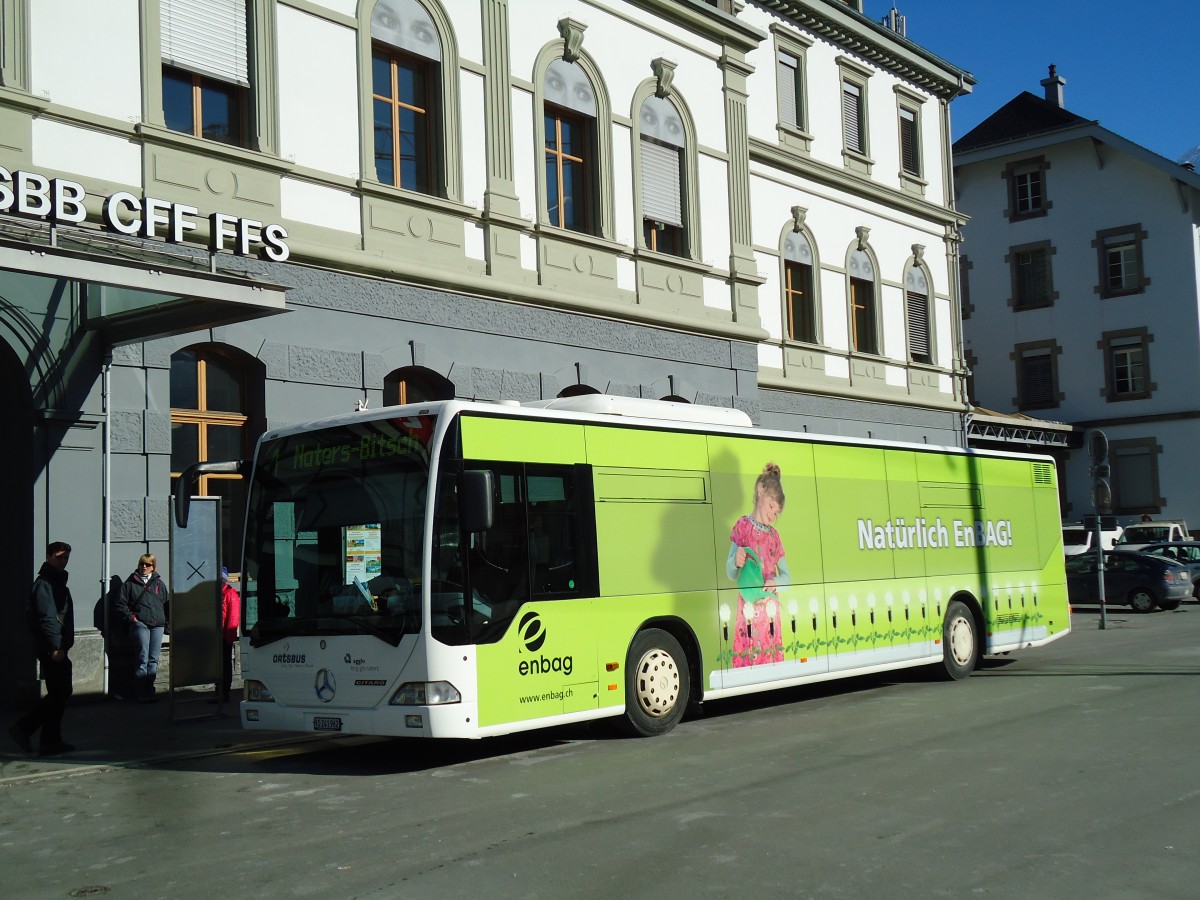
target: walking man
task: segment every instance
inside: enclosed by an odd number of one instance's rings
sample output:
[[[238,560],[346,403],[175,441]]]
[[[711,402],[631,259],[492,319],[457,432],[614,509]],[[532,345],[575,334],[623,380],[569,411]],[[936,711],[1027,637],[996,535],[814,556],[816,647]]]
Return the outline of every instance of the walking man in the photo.
[[[72,692],[72,669],[68,654],[74,642],[74,618],[72,597],[67,586],[68,574],[66,570],[71,551],[70,545],[56,540],[48,545],[46,558],[33,585],[28,615],[46,692],[33,709],[10,727],[9,734],[24,751],[32,752],[32,737],[40,729],[39,755],[48,756],[71,752],[76,748],[62,740],[61,725],[67,701]]]

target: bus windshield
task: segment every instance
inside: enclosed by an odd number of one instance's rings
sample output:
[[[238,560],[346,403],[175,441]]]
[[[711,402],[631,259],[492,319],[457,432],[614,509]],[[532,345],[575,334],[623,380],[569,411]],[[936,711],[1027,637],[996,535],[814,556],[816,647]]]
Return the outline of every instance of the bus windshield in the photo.
[[[374,420],[297,434],[262,443],[250,489],[244,583],[245,629],[256,647],[291,636],[371,634],[394,645],[421,628],[420,579],[429,466],[429,445],[436,417],[426,415]]]

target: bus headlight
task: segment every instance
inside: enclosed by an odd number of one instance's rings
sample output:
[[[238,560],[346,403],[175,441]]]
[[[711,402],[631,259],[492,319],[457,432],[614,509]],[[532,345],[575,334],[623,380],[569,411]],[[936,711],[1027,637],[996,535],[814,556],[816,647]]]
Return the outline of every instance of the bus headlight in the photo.
[[[255,680],[247,680],[244,682],[245,692],[245,700],[252,702],[274,702],[274,698],[271,692],[262,682]]]
[[[390,705],[427,706],[460,703],[462,699],[460,693],[450,682],[440,681],[438,682],[411,682],[403,684],[395,693],[390,701]]]

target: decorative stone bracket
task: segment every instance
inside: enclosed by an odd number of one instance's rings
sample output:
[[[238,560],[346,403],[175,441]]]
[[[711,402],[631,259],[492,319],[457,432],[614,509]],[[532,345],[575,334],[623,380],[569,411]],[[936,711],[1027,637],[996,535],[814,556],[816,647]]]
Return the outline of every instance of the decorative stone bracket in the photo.
[[[580,52],[587,25],[568,17],[560,20],[557,24],[558,30],[564,42],[564,46],[562,58],[565,62],[574,63],[580,58]]]
[[[660,57],[651,61],[651,68],[657,80],[655,95],[661,99],[668,98],[672,92],[672,84],[676,67],[676,63],[670,61],[664,58]]]

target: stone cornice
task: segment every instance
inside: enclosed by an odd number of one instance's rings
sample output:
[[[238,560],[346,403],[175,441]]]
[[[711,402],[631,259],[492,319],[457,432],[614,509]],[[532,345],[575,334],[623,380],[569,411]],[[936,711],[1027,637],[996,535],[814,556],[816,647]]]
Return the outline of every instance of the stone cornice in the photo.
[[[945,225],[964,225],[970,218],[954,209],[931,203],[897,189],[889,188],[867,179],[850,174],[821,162],[791,152],[785,147],[750,136],[749,147],[751,161],[872,200]]]
[[[756,0],[762,6],[790,19],[802,27],[866,59],[897,76],[924,89],[941,98],[948,99],[969,91],[975,80],[973,76],[845,5],[817,0]]]
[[[744,23],[735,17],[699,0],[633,0],[633,5],[640,7],[651,14],[685,27],[695,32],[709,37],[743,53],[751,52],[767,39],[767,35],[758,29]]]

